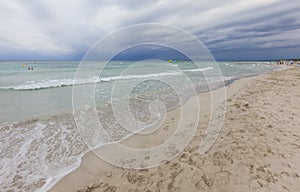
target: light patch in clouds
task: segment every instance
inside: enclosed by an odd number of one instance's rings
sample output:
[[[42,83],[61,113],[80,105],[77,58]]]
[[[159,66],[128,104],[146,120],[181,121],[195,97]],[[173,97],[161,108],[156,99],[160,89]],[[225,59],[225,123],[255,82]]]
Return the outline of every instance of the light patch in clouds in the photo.
[[[1,24],[0,35],[0,46],[1,50],[16,50],[20,51],[22,50],[27,51],[48,52],[46,53],[57,52],[63,52],[67,53],[73,50],[67,45],[55,40],[55,38],[51,37],[47,33],[43,33],[39,28],[39,26],[32,22],[30,13],[19,4],[13,2],[9,2],[6,4],[1,4],[0,9]]]
[[[197,36],[220,59],[228,59],[228,55],[234,58],[234,54],[227,54],[230,50],[234,51],[239,50],[244,52],[259,49],[282,51],[287,47],[299,47],[300,5],[297,0],[252,0],[247,1],[233,0],[225,1],[221,0],[203,1],[184,0],[180,1],[166,0],[162,1],[156,0],[149,0],[145,1],[135,0],[124,1],[120,0],[115,1],[103,0],[80,0],[76,1],[66,0],[57,1],[51,0],[33,0],[29,2],[1,0],[0,9],[0,21],[1,25],[0,34],[0,59],[18,58],[22,59],[23,55],[38,56],[49,59],[80,59],[88,48],[99,39],[119,28],[142,23],[160,23],[177,26]],[[126,38],[135,38],[136,34],[129,34]]]

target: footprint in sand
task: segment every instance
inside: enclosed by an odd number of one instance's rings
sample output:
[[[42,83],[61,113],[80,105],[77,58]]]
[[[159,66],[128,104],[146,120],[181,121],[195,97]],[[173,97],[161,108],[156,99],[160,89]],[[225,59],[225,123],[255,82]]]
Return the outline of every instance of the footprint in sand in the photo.
[[[220,152],[215,152],[213,156],[213,164],[217,166],[223,166],[228,165],[233,163],[233,162],[232,158],[228,154]]]
[[[205,191],[209,188],[213,186],[213,181],[206,176],[206,174],[204,174],[201,176],[201,180],[200,180],[197,182],[195,184],[196,189],[200,190],[204,190]]]
[[[165,157],[172,157],[178,153],[180,151],[176,148],[178,147],[174,144],[169,144],[168,148],[165,149],[163,153],[164,153]]]
[[[163,130],[165,131],[169,131],[168,130],[170,126],[169,125],[165,125],[167,126],[164,126]]]
[[[118,188],[115,186],[110,186],[103,191],[104,192],[117,192]]]
[[[185,153],[183,153],[179,158],[180,163],[181,162],[185,162],[189,161],[189,158],[187,154]]]
[[[144,170],[139,170],[129,171],[126,176],[128,182],[132,184],[139,184],[139,185],[146,181],[146,174],[148,171],[148,169],[142,169]]]
[[[204,164],[204,160],[197,154],[193,154],[195,155],[190,156],[188,164],[189,163],[191,165],[193,165],[200,169]]]
[[[78,192],[89,192],[96,191],[111,192],[118,192],[118,187],[114,186],[111,186],[107,183],[99,182],[101,183],[91,185],[91,186],[84,187],[83,189],[78,190]]]
[[[231,173],[228,171],[223,171],[216,173],[213,178],[213,181],[214,185],[221,186],[223,186],[229,183],[230,179],[230,177]]]
[[[258,180],[262,180],[266,182],[271,183],[269,182],[276,183],[278,180],[278,176],[277,174],[272,172],[269,170],[268,169],[269,166],[261,166],[255,169],[255,174],[254,178]]]

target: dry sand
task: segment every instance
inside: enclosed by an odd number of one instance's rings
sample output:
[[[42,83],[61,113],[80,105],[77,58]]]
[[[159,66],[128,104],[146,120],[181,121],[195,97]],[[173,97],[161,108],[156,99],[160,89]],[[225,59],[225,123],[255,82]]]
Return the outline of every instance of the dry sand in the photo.
[[[155,168],[138,170],[115,167],[101,160],[92,153],[88,153],[83,159],[81,166],[76,170],[62,179],[51,191],[56,192],[79,191],[90,192],[143,191],[147,192],[180,191],[188,192],[199,191],[279,191],[299,191],[300,185],[300,66],[288,70],[275,72],[255,77],[240,79],[227,87],[226,114],[224,125],[213,147],[203,155],[199,155],[199,147],[208,122],[210,111],[210,94],[206,93],[200,95],[201,111],[200,122],[196,133],[189,145],[174,159]],[[123,142],[124,145],[138,147],[147,147],[164,141],[165,137],[172,133],[179,113],[177,109],[169,113],[167,120],[161,128],[151,136],[135,136]]]

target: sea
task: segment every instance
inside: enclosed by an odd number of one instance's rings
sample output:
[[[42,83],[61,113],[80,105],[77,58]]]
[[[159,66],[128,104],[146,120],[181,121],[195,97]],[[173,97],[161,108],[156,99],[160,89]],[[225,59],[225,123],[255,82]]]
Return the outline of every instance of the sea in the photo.
[[[81,101],[77,98],[92,100],[93,105],[98,109],[100,121],[102,119],[113,141],[119,141],[129,136],[132,132],[117,127],[111,128],[117,119],[112,117],[112,102],[119,103],[129,102],[132,106],[133,116],[141,121],[146,121],[152,118],[147,106],[154,100],[159,100],[165,104],[168,110],[179,105],[193,95],[185,85],[192,86],[196,93],[208,91],[231,83],[235,80],[245,77],[283,69],[274,62],[222,62],[214,63],[204,62],[196,64],[191,61],[180,61],[164,62],[153,60],[143,62],[127,61],[110,61],[109,63],[101,61],[90,61],[82,63],[78,61],[0,61],[0,191],[47,191],[52,187],[64,176],[79,167],[82,157],[89,151],[89,147],[84,142],[74,120],[74,108],[79,109]],[[99,141],[98,146],[104,145],[108,141]],[[176,90],[184,90],[179,97]],[[213,83],[213,87],[207,84],[208,80]],[[87,97],[77,97],[77,94],[82,94]],[[88,92],[92,86],[92,95]]]

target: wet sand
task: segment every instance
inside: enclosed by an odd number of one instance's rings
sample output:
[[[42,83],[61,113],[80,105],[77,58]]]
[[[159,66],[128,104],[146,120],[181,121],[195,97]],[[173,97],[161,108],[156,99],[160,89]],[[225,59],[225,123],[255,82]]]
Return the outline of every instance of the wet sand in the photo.
[[[300,66],[286,70],[274,72],[254,77],[240,79],[225,88],[227,92],[225,121],[217,140],[209,151],[202,155],[199,154],[199,147],[204,135],[210,116],[210,105],[211,101],[209,93],[200,94],[201,115],[197,130],[192,140],[186,148],[174,159],[154,168],[136,170],[116,167],[104,162],[91,152],[85,155],[79,168],[62,179],[51,191],[53,192],[80,191],[84,192],[147,191],[151,192],[162,191],[235,191],[298,191],[300,187],[300,91]],[[164,124],[153,134],[146,136],[134,136],[121,143],[125,145],[138,148],[147,147],[161,143],[172,133],[181,113],[176,109],[170,111]],[[190,120],[191,124],[195,122],[194,118]],[[219,90],[215,90],[217,95]],[[185,105],[190,105],[188,101]]]

